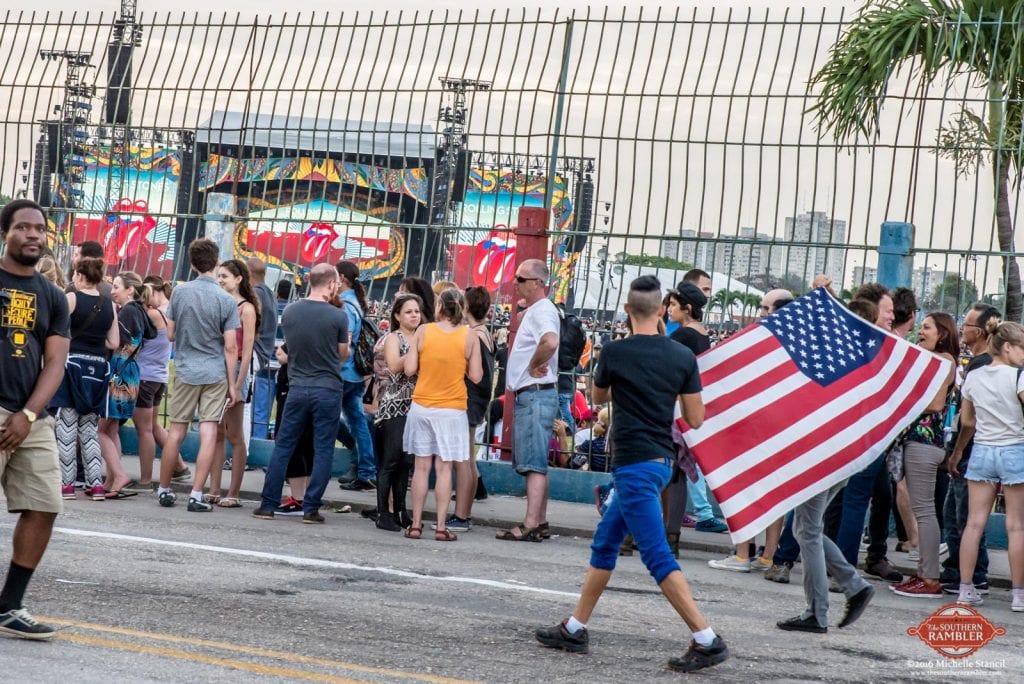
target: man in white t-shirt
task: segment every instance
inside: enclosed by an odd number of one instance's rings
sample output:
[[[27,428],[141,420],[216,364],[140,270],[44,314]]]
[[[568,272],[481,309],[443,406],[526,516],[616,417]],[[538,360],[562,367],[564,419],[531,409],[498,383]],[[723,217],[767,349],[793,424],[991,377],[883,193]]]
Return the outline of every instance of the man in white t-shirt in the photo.
[[[524,261],[516,270],[516,287],[524,312],[507,361],[507,387],[515,397],[513,431],[513,462],[517,472],[526,477],[527,511],[523,524],[498,533],[496,538],[511,541],[539,541],[549,535],[546,516],[548,492],[548,451],[554,420],[558,412],[557,377],[557,352],[559,343],[560,319],[556,306],[546,297],[545,289],[550,273],[542,260],[530,259]]]

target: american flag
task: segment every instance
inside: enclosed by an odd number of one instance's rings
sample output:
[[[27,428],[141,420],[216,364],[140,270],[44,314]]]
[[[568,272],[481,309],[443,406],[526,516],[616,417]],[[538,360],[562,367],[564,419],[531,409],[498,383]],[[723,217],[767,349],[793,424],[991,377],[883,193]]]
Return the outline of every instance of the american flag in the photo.
[[[748,540],[803,501],[864,469],[928,406],[947,377],[952,363],[856,317],[822,287],[801,297],[698,358],[706,412],[704,424],[697,430],[686,430],[684,436],[722,510],[734,541]]]

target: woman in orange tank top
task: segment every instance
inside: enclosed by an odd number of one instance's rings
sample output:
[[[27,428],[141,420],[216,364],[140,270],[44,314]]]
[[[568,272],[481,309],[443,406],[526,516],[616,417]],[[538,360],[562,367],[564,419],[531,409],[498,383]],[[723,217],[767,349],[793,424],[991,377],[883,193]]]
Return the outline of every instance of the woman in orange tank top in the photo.
[[[416,457],[412,486],[412,524],[404,535],[417,540],[422,536],[422,515],[427,495],[431,466],[436,469],[435,495],[437,506],[437,522],[435,539],[439,541],[454,541],[458,538],[445,527],[451,495],[452,463],[465,461],[472,456],[465,436],[468,432],[466,378],[478,383],[483,375],[480,358],[479,345],[462,322],[464,302],[461,292],[448,288],[437,296],[435,323],[421,326],[405,358],[405,373],[407,377],[418,376],[403,436],[403,449]]]

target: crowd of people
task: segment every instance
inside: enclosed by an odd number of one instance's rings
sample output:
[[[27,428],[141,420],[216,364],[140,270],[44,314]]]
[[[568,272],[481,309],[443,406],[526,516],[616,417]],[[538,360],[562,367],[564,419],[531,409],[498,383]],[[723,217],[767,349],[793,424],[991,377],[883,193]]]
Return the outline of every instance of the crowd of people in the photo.
[[[539,543],[551,537],[547,513],[549,468],[560,467],[613,472],[613,485],[595,492],[601,517],[579,604],[570,619],[536,634],[543,644],[580,652],[588,648],[586,622],[620,555],[638,549],[652,576],[695,636],[687,652],[669,666],[688,671],[721,663],[729,651],[698,611],[677,563],[680,525],[706,532],[724,532],[701,473],[683,474],[673,454],[671,427],[676,419],[698,428],[704,415],[696,357],[721,342],[702,322],[711,293],[710,275],[694,268],[666,296],[655,278],[644,275],[631,284],[623,327],[595,325],[552,303],[545,288],[551,276],[543,260],[526,260],[516,267],[514,311],[495,306],[487,289],[406,277],[390,302],[369,302],[353,262],[312,267],[301,296],[293,299],[289,282],[271,291],[261,259],[220,261],[216,243],[199,238],[186,247],[193,278],[174,287],[160,278],[121,271],[108,283],[101,245],[86,242],[76,248],[68,282],[46,250],[41,209],[23,200],[4,207],[2,229],[6,245],[0,276],[5,302],[0,411],[0,448],[9,508],[20,513],[12,564],[0,600],[0,629],[39,639],[49,634],[20,605],[25,586],[45,547],[61,499],[118,500],[153,491],[160,506],[176,506],[175,481],[192,483],[185,505],[190,513],[237,507],[247,462],[246,403],[252,407],[251,435],[275,440],[256,519],[300,514],[305,524],[320,524],[337,440],[349,446],[355,458],[341,488],[377,491],[377,509],[368,513],[379,529],[422,540],[432,473],[437,515],[431,527],[435,541],[453,542],[472,527],[472,503],[488,496],[475,462],[498,451],[506,400],[514,402],[511,463],[526,482],[526,509],[520,524],[496,532],[497,540]],[[828,590],[844,593],[847,607],[839,628],[853,623],[868,605],[875,590],[855,571],[863,547],[867,574],[889,582],[893,593],[913,599],[956,595],[959,602],[978,606],[988,590],[985,523],[1000,487],[1007,509],[1014,611],[1024,611],[1021,467],[1024,329],[985,304],[974,305],[958,328],[952,315],[934,311],[920,319],[912,291],[867,284],[848,303],[851,312],[898,336],[914,335],[921,348],[952,361],[962,360],[919,418],[868,469],[801,504],[767,528],[762,548],[749,539],[711,567],[788,583],[794,563],[802,557],[807,609],[777,626],[787,631],[827,632]],[[919,560],[916,574],[904,578],[886,558],[891,514],[895,513],[899,547]],[[124,469],[118,429],[130,419],[139,435],[139,475],[133,478]],[[52,474],[37,465],[22,488],[10,486],[25,449],[54,454]],[[795,301],[792,292],[773,289],[761,299],[761,316],[771,316]],[[182,443],[194,422],[200,440],[193,473],[180,458]],[[501,320],[508,315],[519,319],[511,346]],[[158,415],[166,402],[169,429]],[[163,451],[155,474],[156,447]]]

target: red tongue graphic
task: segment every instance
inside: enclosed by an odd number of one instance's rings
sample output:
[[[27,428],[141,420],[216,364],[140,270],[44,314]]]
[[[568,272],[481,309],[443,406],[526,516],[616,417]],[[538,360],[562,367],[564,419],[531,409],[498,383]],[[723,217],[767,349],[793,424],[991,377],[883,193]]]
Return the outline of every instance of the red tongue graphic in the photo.
[[[505,235],[495,232],[476,245],[474,252],[473,285],[486,287],[490,291],[495,291],[505,282],[509,281],[514,274],[516,245],[514,238],[506,242]]]
[[[304,263],[314,264],[321,260],[327,253],[336,235],[332,224],[318,223],[307,228],[303,235],[301,257]]]

